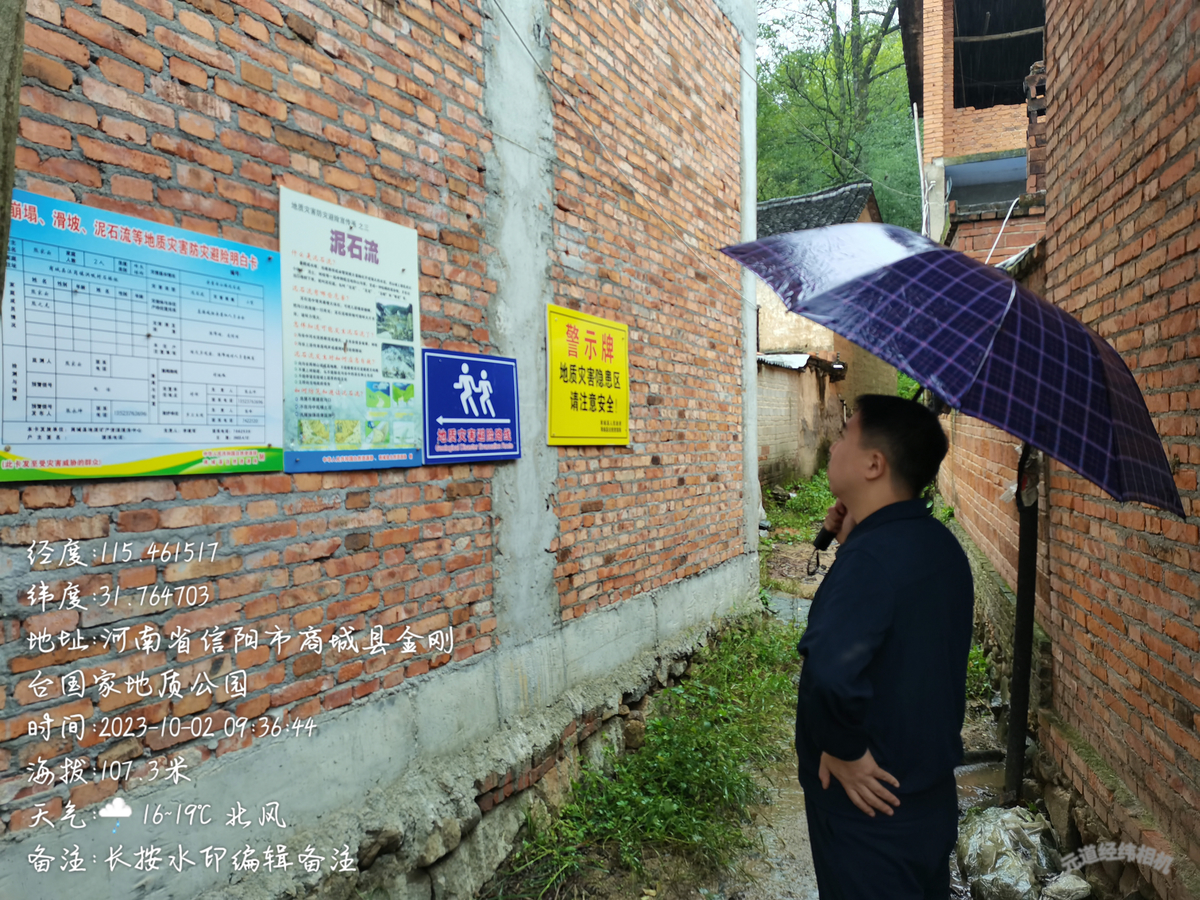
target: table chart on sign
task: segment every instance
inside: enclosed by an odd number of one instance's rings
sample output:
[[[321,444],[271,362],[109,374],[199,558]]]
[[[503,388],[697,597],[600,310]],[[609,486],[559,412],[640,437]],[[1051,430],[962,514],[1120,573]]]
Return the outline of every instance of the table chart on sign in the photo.
[[[166,266],[19,239],[10,240],[7,282],[3,307],[4,443],[52,442],[58,446],[112,441],[127,446],[185,439],[209,445],[266,443],[267,387],[264,298],[261,286],[240,282],[236,269],[220,277],[201,272],[212,265],[176,258]]]

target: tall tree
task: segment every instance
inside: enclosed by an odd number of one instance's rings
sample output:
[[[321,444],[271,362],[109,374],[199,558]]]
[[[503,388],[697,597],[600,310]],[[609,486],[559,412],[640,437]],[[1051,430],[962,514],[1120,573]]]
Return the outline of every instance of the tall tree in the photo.
[[[881,209],[888,220],[915,227],[919,220],[919,181],[900,42],[896,0],[764,0],[760,3],[761,39],[765,53],[760,62],[759,142],[760,150],[760,199],[809,191],[871,177]]]

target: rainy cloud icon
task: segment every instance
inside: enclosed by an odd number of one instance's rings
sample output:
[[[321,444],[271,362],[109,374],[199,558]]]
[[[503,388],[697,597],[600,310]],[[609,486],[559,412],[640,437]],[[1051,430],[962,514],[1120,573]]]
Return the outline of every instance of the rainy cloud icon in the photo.
[[[123,798],[117,797],[102,807],[98,814],[101,817],[105,817],[118,818],[132,816],[133,812],[131,807]]]

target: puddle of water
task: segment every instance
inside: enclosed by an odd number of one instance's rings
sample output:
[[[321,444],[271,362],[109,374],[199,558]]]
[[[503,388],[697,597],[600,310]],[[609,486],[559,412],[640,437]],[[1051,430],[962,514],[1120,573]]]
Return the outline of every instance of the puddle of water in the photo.
[[[812,601],[811,599],[780,592],[770,594],[769,601],[770,607],[780,619],[794,625],[803,625],[807,620]]]
[[[973,806],[988,806],[996,804],[1003,793],[1005,774],[1004,762],[983,762],[977,764],[962,766],[955,770],[955,777],[958,787],[958,803],[960,816]]]
[[[748,883],[742,879],[732,878],[722,882],[716,890],[700,891],[706,900],[818,900],[817,885],[808,838],[803,792],[796,777],[795,764],[792,760],[766,773],[772,803],[757,809],[753,826],[762,844],[761,851],[749,853],[742,867],[754,880]]]

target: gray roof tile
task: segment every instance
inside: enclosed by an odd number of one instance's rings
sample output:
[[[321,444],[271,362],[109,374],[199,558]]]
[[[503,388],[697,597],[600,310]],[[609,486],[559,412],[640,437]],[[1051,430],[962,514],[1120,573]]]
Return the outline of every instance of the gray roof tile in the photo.
[[[872,194],[872,186],[869,181],[841,186],[806,195],[760,202],[757,206],[757,234],[759,238],[781,233],[858,221]]]

